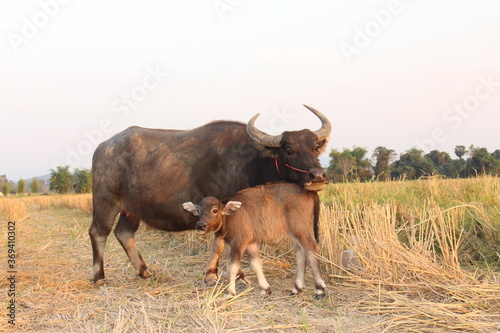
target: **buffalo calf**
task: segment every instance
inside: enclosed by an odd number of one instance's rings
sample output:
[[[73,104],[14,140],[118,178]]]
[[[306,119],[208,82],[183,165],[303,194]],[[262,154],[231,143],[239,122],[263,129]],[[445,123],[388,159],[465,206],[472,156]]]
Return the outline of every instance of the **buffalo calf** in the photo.
[[[306,264],[308,260],[315,280],[315,298],[319,299],[325,296],[325,283],[322,278],[316,254],[318,250],[318,244],[311,234],[313,229],[317,239],[319,208],[318,193],[309,191],[298,185],[289,183],[277,183],[247,189],[239,191],[231,200],[224,204],[214,197],[204,197],[198,205],[187,201],[182,207],[200,220],[196,223],[196,230],[201,234],[205,234],[211,231],[215,233],[216,239],[222,239],[231,246],[228,265],[229,277],[229,285],[226,292],[230,296],[235,295],[235,282],[238,274],[241,274],[241,259],[246,249],[251,267],[256,274],[259,286],[263,295],[272,293],[270,287],[263,273],[257,242],[276,242],[282,239],[288,234],[292,235],[297,261],[297,271],[294,288],[291,295],[298,294],[304,287],[304,280]]]

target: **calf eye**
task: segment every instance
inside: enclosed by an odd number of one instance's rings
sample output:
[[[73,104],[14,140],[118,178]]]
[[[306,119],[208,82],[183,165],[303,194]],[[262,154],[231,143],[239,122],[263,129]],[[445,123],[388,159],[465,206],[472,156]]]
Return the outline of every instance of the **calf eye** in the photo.
[[[217,214],[218,213],[218,209],[214,208],[212,211],[213,214]]]
[[[319,145],[316,145],[314,148],[315,152],[319,152],[321,148]]]

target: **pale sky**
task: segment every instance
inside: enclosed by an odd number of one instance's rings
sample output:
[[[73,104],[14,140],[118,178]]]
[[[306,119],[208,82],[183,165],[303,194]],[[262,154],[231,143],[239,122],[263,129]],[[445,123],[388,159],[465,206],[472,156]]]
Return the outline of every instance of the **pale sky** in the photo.
[[[460,1],[443,0],[399,1],[268,1],[240,0],[142,1],[114,1],[40,0],[36,1],[2,1],[0,9],[0,173],[12,180],[43,175],[59,165],[69,165],[73,168],[90,168],[92,154],[97,144],[131,125],[159,128],[190,129],[218,119],[246,122],[257,113],[262,113],[256,125],[274,134],[287,129],[318,128],[321,123],[301,104],[307,104],[328,115],[333,127],[329,147],[322,160],[326,165],[329,150],[366,146],[370,156],[376,146],[385,146],[401,154],[412,147],[443,150],[452,154],[456,145],[487,147],[491,151],[500,148],[500,0]]]

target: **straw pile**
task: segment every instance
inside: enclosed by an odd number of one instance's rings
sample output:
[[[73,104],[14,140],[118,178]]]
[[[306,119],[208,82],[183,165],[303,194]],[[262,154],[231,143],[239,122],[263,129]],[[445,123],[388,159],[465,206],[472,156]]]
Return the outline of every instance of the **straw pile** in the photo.
[[[26,204],[21,201],[9,198],[0,198],[0,215],[4,215],[10,221],[18,221],[22,219],[26,216]]]

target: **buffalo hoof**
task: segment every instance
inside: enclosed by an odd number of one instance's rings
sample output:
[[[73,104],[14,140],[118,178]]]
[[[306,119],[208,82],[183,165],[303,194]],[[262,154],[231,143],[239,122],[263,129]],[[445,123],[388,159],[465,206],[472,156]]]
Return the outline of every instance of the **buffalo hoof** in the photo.
[[[325,296],[325,294],[323,293],[319,294],[315,294],[314,296],[314,299],[319,301],[320,300],[324,298]]]
[[[100,282],[98,281],[104,280],[105,277],[103,273],[99,274],[100,273],[96,274],[95,274],[93,278],[89,280],[95,283]]]
[[[89,282],[93,283],[95,285],[101,285],[105,283],[105,279],[103,278],[101,279],[96,280],[92,279],[89,279]]]

